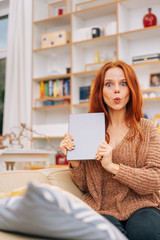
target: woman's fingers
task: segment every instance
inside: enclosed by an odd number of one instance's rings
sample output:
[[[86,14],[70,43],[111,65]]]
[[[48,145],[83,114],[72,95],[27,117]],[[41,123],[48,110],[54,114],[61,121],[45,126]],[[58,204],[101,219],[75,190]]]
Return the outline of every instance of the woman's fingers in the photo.
[[[73,150],[74,149],[74,145],[73,138],[70,134],[66,133],[64,136],[64,138],[61,142],[60,144],[60,148],[65,155],[66,155],[66,150]]]
[[[64,146],[65,146],[67,150],[73,150],[74,149],[74,145],[73,138],[70,134],[65,134],[64,142]]]
[[[111,146],[105,141],[103,141],[99,146],[98,150],[95,157],[97,160],[101,160],[105,155],[109,155],[112,150]]]
[[[101,160],[103,156],[103,154],[100,154],[98,151],[95,156],[95,157],[97,160]]]

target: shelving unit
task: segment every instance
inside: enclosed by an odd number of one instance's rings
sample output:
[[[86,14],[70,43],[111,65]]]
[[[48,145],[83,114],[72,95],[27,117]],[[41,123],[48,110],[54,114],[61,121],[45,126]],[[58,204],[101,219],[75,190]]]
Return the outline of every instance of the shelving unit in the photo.
[[[131,65],[135,70],[141,86],[143,94],[148,94],[148,97],[145,96],[144,101],[143,111],[152,120],[155,114],[160,113],[160,88],[149,88],[149,81],[150,73],[155,73],[160,72],[160,61],[146,62],[136,64],[132,64],[132,57],[142,55],[156,53],[160,53],[160,4],[159,0],[87,0],[68,0],[64,1],[52,0],[33,0],[33,66],[32,87],[33,91],[32,98],[32,126],[39,132],[48,136],[58,145],[64,134],[68,129],[68,118],[70,113],[84,113],[88,111],[89,106],[89,102],[80,103],[79,88],[91,85],[94,78],[97,72],[95,69],[86,71],[86,65],[92,65],[95,61],[95,54],[98,50],[100,62],[116,59],[120,59]],[[58,97],[46,97],[40,98],[40,82],[54,81],[57,79],[70,79],[70,95]],[[41,46],[41,39],[43,33],[65,30],[71,32],[71,42],[58,46],[54,46],[43,48]],[[156,26],[145,28],[143,26],[143,17],[147,12],[150,6],[153,12],[157,17],[158,22]],[[58,101],[64,99],[68,99],[70,103],[48,106],[44,106],[44,101]],[[92,38],[92,30],[95,27],[100,29],[100,36]],[[65,7],[64,14],[59,16],[56,15],[57,7]],[[44,141],[45,137],[34,136],[36,141]],[[149,93],[154,93],[154,97],[149,97]],[[48,11],[49,5],[53,12]],[[67,68],[70,68],[70,73],[67,73]]]

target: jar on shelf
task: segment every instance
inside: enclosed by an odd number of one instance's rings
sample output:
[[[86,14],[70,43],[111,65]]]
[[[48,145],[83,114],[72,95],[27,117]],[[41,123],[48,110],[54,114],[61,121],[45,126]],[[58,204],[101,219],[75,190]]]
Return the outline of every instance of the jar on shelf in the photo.
[[[157,25],[157,17],[151,12],[152,10],[152,8],[148,8],[148,14],[145,15],[143,19],[143,23],[144,27],[149,27]]]

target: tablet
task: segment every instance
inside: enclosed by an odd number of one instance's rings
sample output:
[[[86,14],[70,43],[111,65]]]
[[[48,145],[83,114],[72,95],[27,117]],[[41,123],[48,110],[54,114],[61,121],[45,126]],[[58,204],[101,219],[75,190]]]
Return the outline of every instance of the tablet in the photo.
[[[75,146],[74,150],[68,151],[67,152],[67,159],[68,161],[77,160],[94,160],[100,143],[105,140],[105,117],[104,113],[88,113],[84,114],[71,114],[69,118],[68,133],[74,138],[74,142]]]

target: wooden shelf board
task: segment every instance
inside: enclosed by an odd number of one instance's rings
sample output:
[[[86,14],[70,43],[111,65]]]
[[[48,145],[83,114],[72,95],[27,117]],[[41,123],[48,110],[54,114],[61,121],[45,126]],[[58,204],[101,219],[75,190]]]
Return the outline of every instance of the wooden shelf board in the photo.
[[[86,48],[86,49],[91,48],[97,46],[97,44],[102,45],[114,45],[116,44],[116,40],[117,34],[111,34],[113,35],[103,36],[99,37],[85,40],[81,41],[73,42],[72,44],[79,47]]]
[[[73,104],[74,107],[78,107],[81,106],[79,107],[84,106],[88,106],[89,104],[89,102],[85,102],[83,103]]]
[[[63,136],[51,136],[47,137],[43,136],[44,137],[33,137],[34,140],[49,139],[61,139],[65,137]]]
[[[59,45],[57,46],[53,46],[45,48],[40,48],[32,50],[34,52],[42,52],[43,51],[55,49],[67,47],[71,45],[70,43],[66,43],[66,44]]]
[[[53,100],[60,100],[67,99],[71,99],[71,97],[69,94],[68,96],[54,97],[49,97],[37,98],[34,100],[39,101]]]
[[[66,43],[68,44],[65,44],[58,46],[51,47],[45,48],[34,49],[33,52],[33,54],[40,54],[46,56],[48,56],[56,58],[62,54],[69,55],[70,55],[71,51],[71,43]]]
[[[155,64],[160,64],[160,60],[158,61],[146,62],[133,64],[130,66],[134,67],[146,65]]]
[[[56,27],[60,27],[65,25],[69,25],[70,23],[71,13],[66,13],[68,14],[64,14],[59,16],[51,17],[49,18],[36,21],[33,22],[34,25],[47,29],[53,28]]]
[[[58,105],[46,106],[38,107],[34,107],[33,110],[43,110],[47,109],[60,108],[64,108],[71,107],[71,105],[69,104],[60,104],[62,105]]]
[[[70,72],[69,74],[65,74],[55,75],[47,76],[45,77],[33,78],[33,81],[39,81],[37,82],[42,81],[54,80],[64,78],[62,79],[68,78],[72,77],[71,76]]]
[[[73,73],[73,76],[85,77],[86,75],[89,76],[95,76],[97,74],[98,70],[94,70],[90,71],[86,71]]]
[[[152,98],[143,98],[143,101],[151,101],[160,100],[160,97],[156,97]]]
[[[41,165],[39,164],[35,165],[31,164],[31,167],[30,165],[31,170],[35,170],[44,169],[45,167],[45,165]],[[68,165],[61,165],[53,164],[55,165],[51,164],[50,164],[49,168],[61,168],[68,167]]]
[[[154,88],[143,89],[140,91],[144,92],[142,93],[147,92],[160,91],[160,87],[155,88],[157,87],[152,87]]]
[[[143,38],[145,39],[146,37],[146,39],[154,37],[160,36],[160,25],[155,26],[151,27],[150,27],[138,29],[125,32],[119,33],[117,34],[120,36],[128,40],[134,40]]]
[[[108,15],[112,15],[115,14],[116,16],[116,1],[113,2],[104,4],[102,4],[98,6],[94,6],[89,8],[82,9],[82,10],[75,11],[72,13],[79,17],[83,19],[84,20],[92,19]]]

